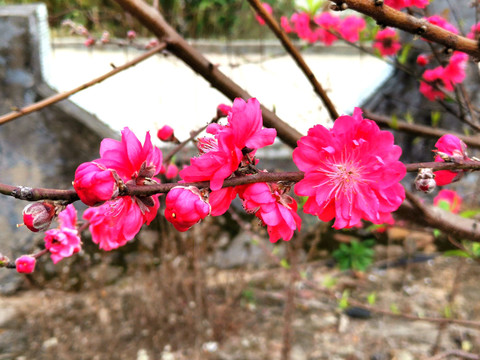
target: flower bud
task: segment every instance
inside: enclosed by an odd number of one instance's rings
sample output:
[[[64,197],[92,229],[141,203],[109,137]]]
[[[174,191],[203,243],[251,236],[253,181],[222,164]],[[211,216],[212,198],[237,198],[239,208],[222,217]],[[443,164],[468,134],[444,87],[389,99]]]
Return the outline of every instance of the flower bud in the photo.
[[[217,117],[226,117],[231,110],[232,112],[232,107],[228,105],[225,104],[221,104],[217,106]]]
[[[94,38],[93,37],[88,37],[84,42],[84,44],[86,47],[90,47],[96,44],[94,43],[96,42]]]
[[[38,202],[32,203],[26,206],[23,210],[23,221],[25,226],[33,232],[43,231],[47,229],[50,225],[55,215],[56,211],[56,207],[51,203],[44,201],[42,202]]]
[[[6,256],[0,253],[0,269],[1,267],[5,267],[10,263],[10,259]]]
[[[416,61],[419,66],[425,66],[429,63],[429,59],[427,55],[423,54],[419,54],[416,60]]]
[[[181,232],[186,231],[192,226],[209,215],[211,211],[211,207],[209,203],[205,201],[198,188],[191,186],[186,187],[178,186],[172,189],[167,195],[166,202],[165,216],[168,221],[171,222],[176,229]]]
[[[76,170],[73,185],[82,202],[89,206],[93,206],[97,204],[111,199],[115,194],[118,189],[115,179],[111,170],[108,169],[97,161],[87,162],[80,165]]]
[[[435,176],[432,169],[430,168],[420,168],[418,174],[415,180],[415,186],[417,190],[418,191],[422,191],[425,193],[431,193],[435,188],[436,187]]]
[[[133,40],[135,39],[137,35],[135,31],[133,30],[129,30],[127,33],[127,37],[129,40]]]
[[[35,267],[36,261],[35,257],[28,255],[23,255],[15,260],[16,269],[18,273],[23,273],[28,274],[33,273]]]
[[[166,174],[165,175],[167,179],[171,179],[175,178],[178,174],[179,171],[177,166],[176,165],[172,163],[173,164],[169,164],[166,170]]]
[[[157,133],[157,137],[161,140],[166,142],[171,141],[173,140],[174,134],[174,129],[167,125],[165,125],[160,129],[159,129]]]

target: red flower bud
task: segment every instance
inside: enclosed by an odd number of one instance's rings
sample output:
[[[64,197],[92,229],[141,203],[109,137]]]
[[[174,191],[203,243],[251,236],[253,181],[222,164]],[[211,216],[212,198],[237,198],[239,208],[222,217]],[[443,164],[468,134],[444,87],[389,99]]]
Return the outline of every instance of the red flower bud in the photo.
[[[56,209],[54,205],[48,202],[40,202],[32,203],[26,206],[23,210],[23,217],[24,225],[28,228],[33,232],[43,231],[47,229],[50,225],[56,213]]]
[[[16,265],[16,269],[18,273],[24,273],[28,274],[33,272],[35,267],[36,261],[36,259],[32,256],[28,255],[24,255],[16,259],[15,263]]]
[[[173,128],[167,125],[165,125],[160,129],[158,130],[157,135],[158,138],[163,141],[171,141],[173,140],[174,132]]]

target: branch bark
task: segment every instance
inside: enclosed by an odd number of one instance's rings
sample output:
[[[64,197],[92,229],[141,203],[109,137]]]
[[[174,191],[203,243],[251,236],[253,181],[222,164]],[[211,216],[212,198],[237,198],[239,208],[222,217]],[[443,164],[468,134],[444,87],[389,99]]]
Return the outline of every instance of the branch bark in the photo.
[[[187,43],[164,19],[162,15],[152,7],[142,0],[114,0],[128,12],[135,17],[161,40],[167,42],[167,49],[173,54],[183,61],[229,99],[233,101],[234,98],[239,97],[245,100],[249,99],[251,95],[223,73],[213,64],[198,51]],[[302,134],[279,118],[276,114],[262,106],[263,120],[265,126],[276,128],[278,136],[283,142],[293,148],[297,146],[297,140],[299,140]]]

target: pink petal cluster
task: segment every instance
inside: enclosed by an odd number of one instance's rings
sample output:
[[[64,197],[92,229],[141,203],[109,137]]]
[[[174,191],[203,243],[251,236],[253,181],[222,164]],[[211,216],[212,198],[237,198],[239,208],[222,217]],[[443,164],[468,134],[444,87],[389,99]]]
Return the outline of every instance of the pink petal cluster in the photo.
[[[277,241],[281,238],[286,241],[291,239],[295,230],[301,228],[301,219],[297,213],[297,204],[294,199],[286,194],[276,184],[258,183],[246,186],[239,188],[239,196],[243,201],[243,205],[247,212],[253,212],[267,227],[269,238],[272,243]]]
[[[29,274],[34,272],[36,261],[35,257],[28,255],[23,255],[15,260],[16,269],[18,273],[24,273]]]
[[[281,26],[286,33],[290,33],[294,31],[294,29],[292,28],[290,23],[287,17],[285,16],[281,16]]]
[[[228,125],[210,124],[206,132],[214,136],[200,139],[197,144],[201,156],[191,159],[191,165],[180,171],[180,175],[185,182],[210,181],[210,187],[213,191],[210,197],[215,199],[215,203],[226,211],[231,201],[233,190],[221,190],[224,181],[240,168],[253,163],[256,150],[272,144],[276,136],[276,130],[264,128],[259,102],[254,97],[246,102],[238,97],[234,102],[231,110],[228,115]],[[218,214],[217,210],[212,205],[212,213]]]
[[[386,0],[384,1],[385,5],[389,6],[398,10],[406,7],[415,6],[419,8],[425,8],[428,4],[430,0]]]
[[[427,81],[421,81],[419,91],[431,101],[438,99],[444,99],[445,95],[441,89],[448,91],[454,91],[454,85],[460,83],[464,80],[466,75],[465,70],[466,64],[468,60],[468,55],[462,52],[455,51],[452,55],[448,64],[446,67],[439,66],[433,69],[426,70],[423,75],[423,79]]]
[[[102,206],[88,208],[84,213],[84,218],[90,222],[89,228],[92,234],[92,241],[98,244],[102,249],[109,250],[122,246],[136,235],[144,223],[149,224],[156,216],[159,206],[158,195],[148,197],[122,196],[106,202]],[[93,162],[99,163],[118,178],[118,180],[126,184],[143,185],[159,181],[153,177],[160,172],[162,164],[162,152],[153,146],[148,132],[143,146],[135,135],[126,127],[122,132],[122,137],[121,141],[106,138],[102,142],[100,148],[100,158]],[[98,193],[97,188],[104,184],[92,182],[89,190],[93,193]],[[80,179],[75,179],[74,185]],[[110,198],[115,194],[111,193]],[[89,191],[88,187],[85,191]]]
[[[228,105],[224,104],[219,104],[217,107],[217,116],[220,117],[224,117],[228,116],[228,114],[232,109],[232,107]]]
[[[364,19],[360,17],[353,15],[349,15],[342,20],[341,25],[339,31],[341,36],[346,40],[350,42],[355,42],[359,40],[359,36],[360,32],[366,28],[366,23]]]
[[[465,143],[457,137],[450,134],[446,134],[439,139],[435,145],[437,149],[436,151],[435,162],[455,161],[470,160],[467,155],[466,150],[467,147]],[[448,170],[435,171],[435,183],[440,186],[446,185],[459,180],[463,176],[464,172],[463,170],[454,171]]]
[[[45,234],[45,247],[49,250],[51,258],[54,263],[55,264],[65,257],[69,257],[81,250],[81,240],[76,226],[77,214],[75,208],[70,204],[58,215],[59,223],[59,228],[48,230]]]
[[[474,39],[478,39],[478,37],[480,33],[480,22],[473,25],[472,26],[469,33],[467,34],[467,38]]]
[[[374,42],[373,47],[379,50],[380,54],[383,56],[388,56],[395,55],[401,48],[401,44],[400,44],[398,35],[394,29],[390,28],[385,29],[380,31],[376,34]]]
[[[314,17],[314,22],[318,25],[318,29],[315,31],[317,39],[323,43],[327,46],[331,45],[339,38],[334,34],[339,34],[340,32],[342,21],[339,17],[328,12],[322,12],[321,14]],[[349,31],[354,30],[351,26],[345,31],[349,36],[351,35]]]
[[[432,24],[440,27],[455,34],[459,33],[458,29],[447,21],[446,19],[439,15],[434,15],[427,18],[425,19]]]
[[[27,228],[33,232],[37,232],[46,230],[50,225],[52,221],[56,214],[56,207],[52,203],[44,201],[28,204],[23,210],[23,220],[24,224]]]
[[[273,12],[273,10],[269,3],[264,2],[266,3],[262,3],[262,7],[266,10],[267,13],[272,14]],[[265,21],[263,19],[260,15],[256,14],[255,17],[255,18],[260,25],[265,25]]]
[[[458,193],[452,190],[442,189],[434,199],[434,206],[436,206],[449,211],[456,214],[460,211],[460,207],[462,202],[462,198],[458,194]]]
[[[165,218],[179,231],[184,232],[210,214],[211,210],[210,204],[203,197],[198,188],[191,186],[186,187],[178,186],[168,192],[166,199]]]
[[[308,13],[303,12],[301,13],[294,13],[291,17],[291,21],[293,25],[293,30],[299,38],[304,40],[310,43],[313,43],[317,41],[319,37],[318,33],[313,31],[310,26],[311,17]]]
[[[353,116],[341,116],[335,122],[331,130],[319,125],[310,129],[307,136],[302,137],[293,153],[293,159],[299,169],[305,172],[305,177],[295,187],[295,193],[300,196],[309,196],[303,211],[317,216],[323,221],[329,221],[335,218],[333,226],[338,229],[351,227],[360,225],[362,218],[377,224],[392,222],[391,212],[397,209],[405,198],[404,188],[400,183],[406,172],[405,166],[398,160],[402,149],[394,144],[393,135],[387,131],[381,131],[375,122],[363,118],[361,109],[355,108]]]

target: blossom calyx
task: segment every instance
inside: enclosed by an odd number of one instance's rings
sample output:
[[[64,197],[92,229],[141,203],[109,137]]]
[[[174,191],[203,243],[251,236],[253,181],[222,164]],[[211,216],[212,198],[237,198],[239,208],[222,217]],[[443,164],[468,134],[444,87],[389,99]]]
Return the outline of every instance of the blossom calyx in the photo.
[[[37,232],[46,230],[50,225],[52,221],[56,214],[56,207],[53,203],[45,201],[28,204],[23,210],[23,217],[24,225],[33,232]]]
[[[209,203],[205,201],[204,197],[198,188],[191,186],[186,187],[178,186],[170,190],[166,198],[166,202],[165,217],[177,230],[182,232],[186,231],[195,224],[203,219],[211,213],[211,207]]]
[[[23,273],[28,274],[33,273],[35,267],[36,261],[35,257],[34,257],[30,255],[23,255],[15,260],[16,269],[18,273]]]

